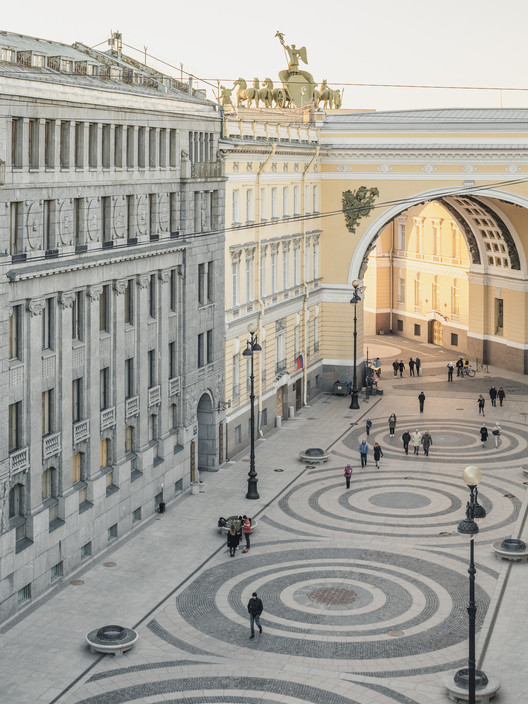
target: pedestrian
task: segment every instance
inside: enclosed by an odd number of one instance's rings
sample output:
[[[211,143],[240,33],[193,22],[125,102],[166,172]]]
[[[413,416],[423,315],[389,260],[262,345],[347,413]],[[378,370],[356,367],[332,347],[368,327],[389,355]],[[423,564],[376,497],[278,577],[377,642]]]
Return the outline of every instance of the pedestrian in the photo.
[[[344,475],[346,483],[346,488],[350,490],[350,483],[353,470],[352,466],[349,464],[347,464],[344,469]]]
[[[483,449],[485,447],[488,439],[488,431],[485,425],[483,425],[480,430],[481,441]]]
[[[496,401],[498,393],[496,387],[492,386],[489,391],[489,394],[491,402],[492,407],[496,407]]]
[[[369,436],[372,425],[372,421],[369,417],[366,421],[366,435]]]
[[[364,439],[359,446],[359,450],[361,461],[361,466],[362,468],[366,466],[367,464],[367,458],[369,450],[369,446]]]
[[[246,544],[245,548],[244,548],[243,552],[248,552],[250,549],[250,537],[252,530],[252,520],[245,515],[243,517],[242,532],[244,536]]]
[[[397,419],[394,413],[392,413],[389,418],[388,420],[390,437],[394,437],[395,429],[397,421]]]
[[[501,426],[497,423],[492,430],[492,434],[494,435],[495,441],[495,447],[498,449],[501,444]]]
[[[415,376],[415,362],[413,358],[411,356],[408,363],[410,374],[410,376]]]
[[[416,355],[415,363],[416,371],[416,375],[419,376],[420,376],[421,361],[419,357],[417,356]]]
[[[227,544],[229,548],[230,552],[230,557],[235,556],[236,550],[239,544],[239,539],[238,534],[235,527],[234,522],[231,522],[227,536]]]
[[[418,429],[416,429],[416,430],[412,435],[412,441],[415,455],[419,455],[419,449],[422,439],[422,434],[420,433]]]
[[[448,382],[452,382],[453,380],[454,363],[450,362],[447,364],[448,374]]]
[[[373,450],[373,454],[376,466],[378,469],[380,466],[380,458],[383,457],[383,453],[381,448],[377,441],[374,445]]]
[[[497,395],[499,399],[500,405],[501,408],[503,404],[503,400],[505,399],[505,393],[502,386],[498,389]]]
[[[484,413],[485,405],[485,400],[483,396],[479,394],[478,403],[479,415],[481,415],[485,416],[485,411]]]
[[[432,438],[428,430],[422,436],[422,440],[421,440],[425,455],[428,456],[429,454],[429,449],[430,447],[433,443]]]
[[[423,391],[421,391],[421,392],[418,396],[419,401],[419,405],[420,413],[423,413],[424,411],[424,404],[426,397]]]
[[[406,455],[408,455],[408,450],[410,439],[411,441],[411,436],[408,430],[407,430],[403,433],[402,438],[404,450]]]
[[[260,623],[260,617],[262,613],[263,609],[263,604],[262,600],[258,597],[256,592],[253,592],[252,596],[248,603],[248,612],[250,616],[250,624],[251,632],[250,639],[254,638],[254,625],[256,624],[259,630],[260,634],[262,634],[262,627]]]
[[[457,378],[458,377],[462,376],[462,370],[464,366],[464,363],[462,358],[459,358],[456,363],[457,374]]]
[[[397,377],[399,366],[398,360],[395,360],[392,364],[392,365],[394,372],[394,377]]]
[[[400,360],[399,364],[399,368],[400,378],[402,378],[404,369],[405,369],[405,364],[404,366],[403,360]]]

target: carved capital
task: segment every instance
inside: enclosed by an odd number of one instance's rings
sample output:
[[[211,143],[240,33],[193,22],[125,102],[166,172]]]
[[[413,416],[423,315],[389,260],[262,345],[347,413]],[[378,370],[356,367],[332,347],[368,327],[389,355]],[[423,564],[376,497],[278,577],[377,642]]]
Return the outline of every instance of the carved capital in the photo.
[[[158,275],[160,280],[162,284],[169,282],[170,278],[171,275],[170,270],[166,269],[167,270],[161,270]]]
[[[148,287],[150,280],[150,275],[146,274],[143,274],[138,276],[137,281],[137,285],[142,289],[144,289]]]
[[[27,306],[28,310],[32,316],[36,316],[40,315],[44,309],[45,305],[45,298],[34,298],[28,300]]]
[[[125,279],[121,279],[115,281],[113,286],[116,293],[120,295],[124,293],[128,285],[128,281]]]
[[[92,302],[94,302],[98,301],[101,295],[103,290],[103,286],[100,284],[98,285],[90,286],[88,289],[88,295],[90,298]]]
[[[74,291],[64,291],[59,294],[59,302],[62,308],[66,309],[71,308],[76,295]]]

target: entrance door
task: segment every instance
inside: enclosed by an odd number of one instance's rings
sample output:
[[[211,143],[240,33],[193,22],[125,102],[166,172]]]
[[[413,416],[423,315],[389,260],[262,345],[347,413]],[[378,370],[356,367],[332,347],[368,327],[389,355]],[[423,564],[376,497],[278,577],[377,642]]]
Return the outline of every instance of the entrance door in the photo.
[[[432,343],[436,345],[443,346],[443,328],[442,324],[438,321],[434,320],[432,323]]]
[[[297,379],[295,384],[296,398],[296,411],[300,410],[302,406],[302,379]]]

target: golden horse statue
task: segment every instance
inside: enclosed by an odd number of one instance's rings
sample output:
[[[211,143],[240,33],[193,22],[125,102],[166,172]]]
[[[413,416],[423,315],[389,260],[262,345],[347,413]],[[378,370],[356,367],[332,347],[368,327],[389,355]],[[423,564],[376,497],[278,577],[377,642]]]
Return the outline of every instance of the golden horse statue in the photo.
[[[234,82],[234,87],[238,85],[237,96],[237,108],[241,106],[247,100],[247,107],[250,107],[252,102],[255,101],[258,107],[258,88],[248,88],[245,80],[241,77]]]
[[[270,78],[265,78],[262,84],[263,87],[259,90],[259,100],[263,102],[266,108],[272,108],[272,102],[274,98],[273,94],[274,88],[273,83]]]
[[[324,79],[320,86],[319,93],[319,98],[318,102],[323,100],[323,109],[333,108],[334,104],[334,91],[328,87],[327,83],[327,79]]]

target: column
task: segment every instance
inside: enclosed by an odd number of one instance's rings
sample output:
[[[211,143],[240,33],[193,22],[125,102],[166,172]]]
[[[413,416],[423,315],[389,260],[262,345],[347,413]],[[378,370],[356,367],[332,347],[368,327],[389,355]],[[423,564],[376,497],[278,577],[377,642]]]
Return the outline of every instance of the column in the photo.
[[[141,274],[136,278],[137,290],[135,316],[135,325],[137,333],[136,342],[136,386],[139,397],[139,403],[140,411],[138,424],[136,428],[137,445],[141,456],[148,442],[148,359],[147,331],[145,323],[149,316],[148,296],[150,279],[150,274]]]
[[[168,283],[170,280],[170,270],[166,269],[159,272],[160,290],[159,295],[158,338],[158,344],[160,364],[159,367],[159,382],[161,386],[161,401],[159,415],[159,432],[160,438],[165,438],[169,430],[168,405],[168,397],[169,364],[168,351],[169,327],[169,318],[168,313],[170,305],[170,291]],[[162,456],[165,456],[165,452],[162,452]]]
[[[25,344],[26,360],[26,392],[24,401],[25,433],[24,445],[29,446],[30,458],[30,472],[31,482],[26,482],[26,491],[30,492],[27,504],[31,510],[42,503],[41,484],[40,478],[42,467],[42,431],[41,418],[42,396],[42,315],[45,305],[45,298],[35,298],[27,300],[27,308],[30,314],[27,318],[27,341],[31,340],[32,344]]]
[[[87,121],[83,121],[83,128],[82,132],[83,136],[83,148],[82,146],[83,161],[82,165],[85,170],[89,167],[89,127],[90,123]]]
[[[109,151],[109,168],[113,170],[115,167],[116,162],[115,161],[115,124],[110,124]]]
[[[57,430],[61,430],[62,458],[62,480],[63,492],[67,491],[72,486],[72,449],[73,443],[72,432],[72,348],[71,341],[72,319],[72,306],[75,296],[75,291],[67,291],[59,293],[59,303],[57,321],[57,330],[58,338],[62,343],[59,349],[57,363],[61,373],[57,375],[57,409],[58,417]]]
[[[100,357],[99,300],[102,293],[102,284],[88,287],[86,303],[86,345],[85,349],[86,359],[86,413],[90,420],[90,430],[89,451],[86,464],[88,479],[92,479],[99,474],[100,443],[101,439],[100,426],[100,401],[99,394],[100,372]],[[92,487],[88,489],[88,499],[93,501]]]
[[[112,385],[115,392],[116,420],[115,447],[115,464],[121,465],[124,460],[125,454],[125,384],[124,365],[125,357],[124,353],[125,347],[124,299],[124,295],[127,285],[133,285],[124,279],[114,281],[113,287],[115,294],[115,299],[112,314],[112,326],[114,342],[112,365]],[[119,485],[124,478],[119,477]]]
[[[39,154],[38,159],[39,169],[43,170],[46,166],[45,160],[46,148],[46,120],[42,118],[38,120],[39,124],[38,130],[39,130],[38,138]]]

